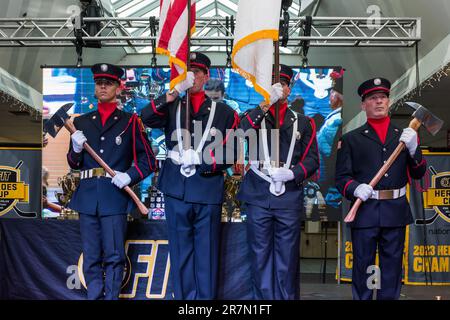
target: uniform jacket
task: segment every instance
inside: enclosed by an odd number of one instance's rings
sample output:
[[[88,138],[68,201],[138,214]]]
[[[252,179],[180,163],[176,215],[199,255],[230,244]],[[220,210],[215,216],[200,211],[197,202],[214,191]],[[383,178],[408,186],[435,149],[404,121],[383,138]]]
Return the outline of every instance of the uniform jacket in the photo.
[[[375,131],[368,123],[342,136],[338,146],[336,169],[336,185],[341,194],[354,203],[356,199],[353,194],[358,185],[362,183],[368,184],[392,153],[398,145],[402,130],[390,122],[384,145],[381,141]],[[397,199],[384,200],[369,199],[360,206],[355,219],[350,225],[357,228],[372,227],[400,227],[412,223],[413,219],[408,201],[405,196]],[[404,187],[408,182],[408,175],[415,179],[420,179],[426,171],[426,163],[422,156],[419,146],[412,158],[406,147],[384,176],[374,188],[376,190],[398,189]]]
[[[132,115],[122,111],[117,108],[107,120],[104,126],[102,126],[100,115],[98,111],[90,112],[75,118],[73,123],[77,129],[83,131],[88,143],[94,150],[113,170],[127,173],[131,179],[130,187],[143,179],[156,169],[156,160],[149,146],[150,144],[145,134],[139,130],[137,123],[133,129]],[[97,211],[101,215],[127,214],[134,208],[134,203],[128,194],[111,183],[111,178],[100,177],[79,180],[80,184],[72,196],[69,207],[81,213],[95,215]],[[83,170],[101,167],[89,154],[84,148],[81,153],[74,152],[72,148],[72,141],[67,156],[69,165],[72,169]],[[126,129],[121,136],[121,145],[116,145],[116,138]],[[136,154],[137,163],[134,163],[134,154]],[[147,144],[147,153],[144,144]]]
[[[247,203],[265,208],[286,209],[303,209],[303,181],[314,174],[319,167],[319,158],[315,130],[315,125],[313,120],[301,114],[297,114],[298,119],[297,124],[297,135],[290,168],[294,173],[295,179],[285,184],[286,192],[280,196],[275,196],[270,193],[269,188],[270,184],[250,169],[246,173],[242,182],[238,195],[238,199]],[[264,113],[259,106],[243,114],[239,127],[245,131],[253,129],[258,131],[256,146],[258,152],[254,152],[257,158],[248,160],[264,160],[262,149],[261,132],[261,122],[265,116],[266,121],[268,148],[270,154],[271,146],[270,129],[276,128],[274,118],[270,112]],[[288,108],[282,125],[280,129],[280,162],[285,163],[287,159],[293,131],[294,117],[294,112]],[[255,144],[250,141],[249,150]]]
[[[209,136],[202,149],[201,164],[196,166],[196,174],[187,178],[180,173],[180,165],[168,158],[163,162],[157,188],[166,195],[192,203],[213,204],[219,204],[223,203],[224,181],[224,171],[237,160],[237,143],[231,144],[224,141],[231,142],[232,138],[226,140],[227,134],[238,126],[239,118],[236,112],[226,104],[220,102],[216,103],[216,109]],[[164,128],[167,150],[176,150],[175,147],[178,143],[176,137],[176,113],[179,102],[181,101],[180,121],[183,129],[185,125],[186,99],[178,97],[172,102],[166,103],[166,96],[162,95],[158,99],[151,101],[150,105],[142,110],[141,116],[144,124],[153,128]],[[211,108],[211,100],[207,97],[195,115],[191,110],[190,120],[191,146],[196,150],[201,136],[197,140],[194,136],[194,127],[200,125],[204,134]],[[224,139],[217,139],[219,130]],[[226,158],[226,162],[220,160]]]

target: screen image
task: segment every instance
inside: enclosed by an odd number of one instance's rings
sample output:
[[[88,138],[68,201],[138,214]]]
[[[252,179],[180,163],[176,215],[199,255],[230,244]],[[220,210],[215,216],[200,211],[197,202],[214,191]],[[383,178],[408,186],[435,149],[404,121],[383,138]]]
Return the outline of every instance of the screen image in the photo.
[[[320,174],[304,183],[307,219],[317,220],[324,215],[331,221],[338,221],[341,216],[341,197],[334,184],[334,171],[337,141],[340,136],[342,124],[342,104],[336,105],[332,104],[333,91],[336,81],[331,74],[341,71],[341,67],[313,67],[303,68],[293,67],[294,75],[291,85],[291,93],[288,99],[289,107],[294,111],[315,119],[320,159]],[[43,87],[44,121],[49,118],[62,106],[67,103],[74,103],[68,114],[79,115],[97,110],[97,101],[95,97],[93,75],[89,67],[81,68],[43,68]],[[126,112],[139,114],[149,103],[150,99],[155,99],[169,90],[170,68],[126,67],[122,89],[122,93],[118,99],[119,108]],[[252,83],[230,68],[212,68],[210,70],[210,79],[204,90],[211,98],[225,102],[239,114],[256,107],[264,98],[254,90]],[[158,160],[165,161],[166,149],[162,130],[147,128],[147,133],[152,143],[152,148],[156,151]],[[155,193],[153,174],[140,183],[139,187],[142,201],[150,199],[154,200],[163,196]],[[55,154],[55,148],[44,148],[44,166],[51,167],[56,158],[66,161],[66,153],[69,146],[67,139],[63,155]],[[60,187],[56,182],[65,172],[54,172],[52,186],[56,193]],[[338,82],[342,83],[343,78],[339,78]],[[160,211],[158,216],[164,216]],[[162,204],[159,209],[164,209]]]

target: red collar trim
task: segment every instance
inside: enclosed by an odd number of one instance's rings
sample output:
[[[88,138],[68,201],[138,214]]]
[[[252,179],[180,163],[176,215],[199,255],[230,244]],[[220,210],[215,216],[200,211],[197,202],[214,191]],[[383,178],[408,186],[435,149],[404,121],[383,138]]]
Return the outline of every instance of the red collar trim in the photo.
[[[375,131],[383,144],[384,144],[386,139],[388,128],[390,123],[390,119],[387,115],[386,117],[380,119],[368,118],[367,121],[369,124]]]
[[[117,107],[117,102],[104,102],[106,103],[99,102],[98,105],[98,111],[100,115],[102,123],[103,127],[104,126],[107,120],[116,109]]]
[[[283,124],[288,105],[287,102],[284,103],[280,105],[279,113],[280,117],[279,119],[280,125],[280,129],[282,125]],[[274,118],[275,118],[275,107],[273,104],[269,109],[269,110]]]
[[[197,113],[202,105],[206,98],[205,93],[204,91],[198,91],[200,92],[190,94],[190,100],[194,113]]]

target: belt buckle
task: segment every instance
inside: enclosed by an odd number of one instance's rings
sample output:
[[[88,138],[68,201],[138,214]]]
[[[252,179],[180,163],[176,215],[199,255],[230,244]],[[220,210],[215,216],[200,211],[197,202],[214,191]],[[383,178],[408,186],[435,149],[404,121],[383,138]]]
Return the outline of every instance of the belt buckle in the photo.
[[[96,176],[105,176],[105,170],[102,168],[94,168],[93,170],[93,174],[91,175]]]
[[[394,197],[394,190],[381,190],[379,193],[379,199],[382,200],[386,200],[393,199]]]

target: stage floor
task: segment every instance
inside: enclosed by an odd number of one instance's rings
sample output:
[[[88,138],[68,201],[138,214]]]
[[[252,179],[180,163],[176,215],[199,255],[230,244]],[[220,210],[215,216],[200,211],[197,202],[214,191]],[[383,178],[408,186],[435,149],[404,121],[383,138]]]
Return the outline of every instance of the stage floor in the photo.
[[[342,284],[322,283],[301,283],[300,288],[301,300],[351,300],[352,298],[351,285],[346,283]],[[404,285],[402,288],[400,300],[437,300],[436,296],[440,296],[442,300],[450,300],[450,286],[418,286]]]
[[[337,284],[335,272],[336,271],[337,259],[333,258],[327,259],[325,282],[323,278],[323,259],[313,259],[301,258],[300,290],[301,300],[352,300],[351,284],[344,282]],[[423,286],[403,285],[400,300],[437,300],[436,296],[440,296],[442,300],[450,300],[450,286]]]

